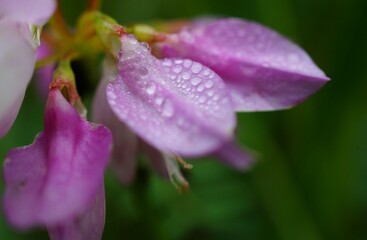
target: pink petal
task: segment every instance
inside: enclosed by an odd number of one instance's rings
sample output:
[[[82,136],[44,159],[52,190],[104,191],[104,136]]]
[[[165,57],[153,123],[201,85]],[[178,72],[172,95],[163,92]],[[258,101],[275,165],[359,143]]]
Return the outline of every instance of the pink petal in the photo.
[[[57,65],[53,64],[49,64],[36,70],[36,76],[35,80],[36,86],[40,94],[43,99],[46,99],[48,94],[49,88],[49,86],[51,82],[53,77],[53,73]],[[43,59],[50,56],[52,54],[52,50],[49,45],[45,42],[41,42],[41,45],[37,48],[36,55],[36,59],[39,60]]]
[[[93,121],[103,124],[111,130],[113,138],[113,145],[112,158],[110,164],[110,166],[115,175],[124,185],[132,182],[135,175],[137,147],[137,136],[127,128],[125,124],[120,121],[111,110],[107,102],[106,93],[106,86],[110,81],[114,80],[118,73],[117,69],[111,62],[105,61],[103,75],[95,95],[93,103]]]
[[[31,38],[30,32],[25,31],[27,26],[7,21],[0,21],[0,79],[1,77],[0,86],[0,138],[4,136],[12,125],[17,115],[24,97],[26,88],[31,78],[35,62],[35,51],[30,44]]]
[[[192,59],[208,66],[223,78],[232,95],[237,111],[258,111],[284,109],[300,103],[323,86],[329,80],[306,53],[298,46],[279,34],[257,23],[236,19],[219,19],[194,23],[191,27],[185,28],[177,35],[172,35],[167,42],[160,45],[162,54],[167,57],[183,57]]]
[[[103,181],[103,173],[108,160],[112,139],[110,132],[103,126],[90,123],[81,118],[74,108],[65,100],[59,90],[51,90],[45,110],[45,131],[38,136],[33,144],[28,146],[14,149],[9,152],[4,163],[4,175],[5,183],[4,206],[5,214],[10,222],[17,228],[27,228],[39,225],[47,225],[52,226],[64,223],[68,220],[76,218],[84,214],[96,195]]]
[[[239,169],[248,169],[251,167],[255,160],[255,155],[248,150],[247,150],[241,147],[237,144],[232,141],[230,141],[225,143],[221,146],[215,151],[214,150],[213,155],[217,157],[220,161],[232,167]]]
[[[48,229],[49,235],[51,240],[98,240],[102,239],[102,237],[105,221],[105,194],[103,185],[102,185],[91,205],[84,214],[74,219],[71,219],[62,224],[55,226],[49,226]]]
[[[206,67],[190,60],[172,59],[157,60],[144,45],[131,36],[122,36],[122,49],[120,55],[120,76],[113,82],[107,85],[107,98],[112,109],[121,121],[123,121],[143,139],[153,146],[163,151],[171,151],[181,155],[188,155],[192,156],[205,154],[214,149],[223,142],[231,138],[235,124],[235,116],[230,98],[220,77]]]
[[[166,162],[166,161],[162,153],[158,150],[147,143],[140,139],[139,142],[139,146],[141,150],[154,170],[161,176],[166,179],[169,179],[169,173],[167,169]]]
[[[56,7],[56,0],[0,0],[0,19],[10,19],[19,22],[32,24],[40,26],[44,25],[52,15]]]

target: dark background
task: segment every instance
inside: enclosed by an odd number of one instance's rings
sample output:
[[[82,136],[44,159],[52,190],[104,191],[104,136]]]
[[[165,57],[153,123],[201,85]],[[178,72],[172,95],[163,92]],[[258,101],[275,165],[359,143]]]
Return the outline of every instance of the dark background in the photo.
[[[194,168],[187,173],[192,188],[189,194],[178,194],[174,187],[146,167],[141,167],[137,182],[128,187],[122,187],[110,173],[106,173],[107,216],[104,239],[268,239],[291,240],[348,239],[367,239],[367,103],[367,1],[361,0],[201,0],[176,1],[172,0],[104,0],[102,9],[123,24],[161,19],[191,18],[204,15],[233,16],[257,21],[272,28],[293,40],[303,47],[332,80],[321,90],[304,103],[290,110],[264,113],[238,113],[238,137],[243,145],[247,145],[261,153],[261,157],[253,170],[247,173],[237,172],[215,161],[193,161]],[[31,143],[35,135],[42,130],[43,104],[31,84],[19,116],[10,133],[0,141],[0,160],[10,148]],[[11,229],[0,215],[0,239],[47,239],[47,234],[41,230],[20,233]],[[86,1],[63,0],[63,8],[71,25],[82,10]]]

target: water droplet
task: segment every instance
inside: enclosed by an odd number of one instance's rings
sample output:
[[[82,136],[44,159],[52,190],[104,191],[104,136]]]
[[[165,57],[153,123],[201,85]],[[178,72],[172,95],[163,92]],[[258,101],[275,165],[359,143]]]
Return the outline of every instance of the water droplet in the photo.
[[[200,72],[202,69],[203,68],[201,64],[197,63],[194,63],[191,68],[192,72],[196,74]]]
[[[208,76],[209,75],[211,71],[207,68],[206,68],[204,72],[203,71],[204,76]]]
[[[153,82],[149,82],[146,88],[146,92],[150,95],[153,95],[155,93],[156,89],[156,84]]]
[[[191,79],[191,82],[193,86],[197,86],[201,81],[201,78],[197,77],[195,77]]]
[[[172,102],[168,99],[166,99],[163,104],[162,109],[162,116],[167,117],[172,117],[174,113],[174,108]]]
[[[182,74],[182,78],[186,80],[188,80],[190,78],[190,74],[187,72],[183,72]]]
[[[178,73],[180,73],[182,70],[182,68],[179,64],[177,67],[176,65],[173,69],[173,72]]]
[[[145,67],[141,67],[139,70],[139,74],[142,76],[146,76],[148,73],[148,69]]]
[[[206,97],[204,96],[200,96],[199,101],[201,103],[205,103],[206,99]]]
[[[212,96],[214,95],[214,91],[213,90],[209,90],[207,93],[207,95],[211,97]]]
[[[169,59],[165,59],[164,61],[163,59],[162,65],[165,66],[172,66],[172,61]]]
[[[151,49],[148,43],[146,42],[142,42],[141,44],[144,48],[146,50],[150,51]]]
[[[129,43],[132,44],[136,44],[138,42],[136,38],[134,37],[133,37],[129,39]]]
[[[187,59],[185,59],[183,63],[184,67],[187,68],[188,68],[192,65],[192,61]]]
[[[205,88],[206,87],[202,84],[200,84],[197,88],[198,93],[199,92],[202,92]]]
[[[116,98],[116,96],[114,92],[112,91],[107,91],[107,97],[111,100],[115,100]]]
[[[155,104],[159,106],[162,105],[162,104],[164,100],[165,99],[161,96],[156,96],[155,101],[154,99]]]
[[[176,61],[175,59],[175,64],[179,64],[179,65],[183,63],[183,60],[179,59],[177,59]]]
[[[206,89],[207,88],[210,88],[214,86],[214,82],[212,80],[208,80],[205,84]]]

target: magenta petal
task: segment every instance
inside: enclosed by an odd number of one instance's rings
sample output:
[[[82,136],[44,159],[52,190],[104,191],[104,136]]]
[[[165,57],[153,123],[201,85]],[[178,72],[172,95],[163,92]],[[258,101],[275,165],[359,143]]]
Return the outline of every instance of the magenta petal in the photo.
[[[103,126],[90,123],[81,118],[74,108],[65,100],[59,90],[51,90],[48,99],[45,111],[45,131],[38,136],[33,144],[25,147],[13,149],[8,153],[4,165],[5,192],[4,197],[4,208],[7,219],[17,228],[27,228],[38,225],[57,225],[82,215],[93,200],[103,181],[103,173],[109,157],[112,139],[109,130]]]
[[[306,53],[298,46],[279,34],[257,23],[236,19],[220,19],[208,21],[200,21],[187,28],[183,29],[179,34],[171,36],[167,42],[160,45],[162,54],[167,57],[183,57],[192,59],[208,66],[221,76],[227,85],[232,95],[237,111],[255,111],[274,110],[288,108],[301,102],[320,88],[329,80]]]
[[[220,161],[228,165],[238,169],[247,169],[251,167],[255,160],[255,158],[254,154],[247,150],[241,147],[232,141],[230,141],[225,143],[212,154],[217,157]]]
[[[57,65],[53,64],[49,64],[37,69],[36,72],[36,76],[35,80],[36,86],[42,98],[46,99],[49,90],[49,86],[51,82],[53,77],[53,73]],[[41,60],[45,58],[50,56],[52,54],[52,50],[46,42],[41,42],[41,44],[37,49],[36,54],[36,58],[37,60]]]
[[[51,240],[100,240],[102,237],[105,221],[105,194],[103,184],[100,188],[91,205],[82,215],[74,219],[69,220],[64,223],[57,226],[48,226],[48,232]]]
[[[44,25],[53,13],[56,7],[56,0],[0,0],[0,18],[10,19],[19,22],[32,24],[40,26]]]
[[[232,108],[232,103],[221,78],[208,68],[196,62],[190,60],[172,59],[157,60],[142,43],[137,42],[135,38],[128,36],[122,36],[122,49],[120,55],[120,76],[113,82],[107,85],[107,96],[109,104],[119,119],[123,121],[142,138],[151,145],[163,151],[169,151],[188,156],[201,155],[209,152],[231,137],[235,123],[235,115]]]
[[[110,81],[114,80],[118,73],[117,69],[113,64],[106,60],[104,64],[103,75],[95,95],[93,102],[93,121],[103,124],[111,130],[113,138],[113,149],[110,164],[111,169],[115,175],[124,185],[132,182],[135,175],[137,148],[138,141],[136,135],[126,127],[127,126],[117,118],[108,105],[106,95],[106,86]]]

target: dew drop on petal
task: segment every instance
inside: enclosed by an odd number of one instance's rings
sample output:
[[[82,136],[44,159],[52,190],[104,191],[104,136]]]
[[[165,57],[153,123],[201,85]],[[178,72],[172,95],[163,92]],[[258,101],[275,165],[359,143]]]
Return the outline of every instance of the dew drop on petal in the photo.
[[[177,67],[176,65],[173,69],[173,72],[178,73],[180,73],[182,70],[182,68],[179,64]]]
[[[188,68],[192,65],[192,61],[188,59],[185,59],[183,63],[184,67],[187,68]]]
[[[188,80],[190,78],[190,74],[188,72],[184,72],[182,73],[182,77],[184,80]]]
[[[197,88],[198,93],[199,92],[202,92],[205,88],[206,87],[202,84],[200,84]]]
[[[153,82],[149,82],[146,88],[146,90],[147,94],[152,95],[155,93],[156,89],[156,84]]]
[[[174,108],[172,102],[168,99],[166,99],[163,104],[162,109],[162,116],[167,117],[172,117],[174,113]]]
[[[192,72],[196,74],[200,72],[202,69],[203,68],[201,64],[195,63],[194,63],[191,68]]]
[[[201,97],[200,95],[199,102],[201,103],[205,103],[206,99],[206,97],[202,95]]]
[[[197,77],[195,77],[191,79],[191,83],[193,86],[197,86],[201,81],[201,78]]]
[[[164,98],[163,97],[158,95],[159,96],[156,96],[154,100],[155,104],[159,106],[162,105],[162,104],[164,100]]]
[[[205,84],[205,87],[208,88],[212,88],[214,86],[214,82],[212,80],[208,80]]]

